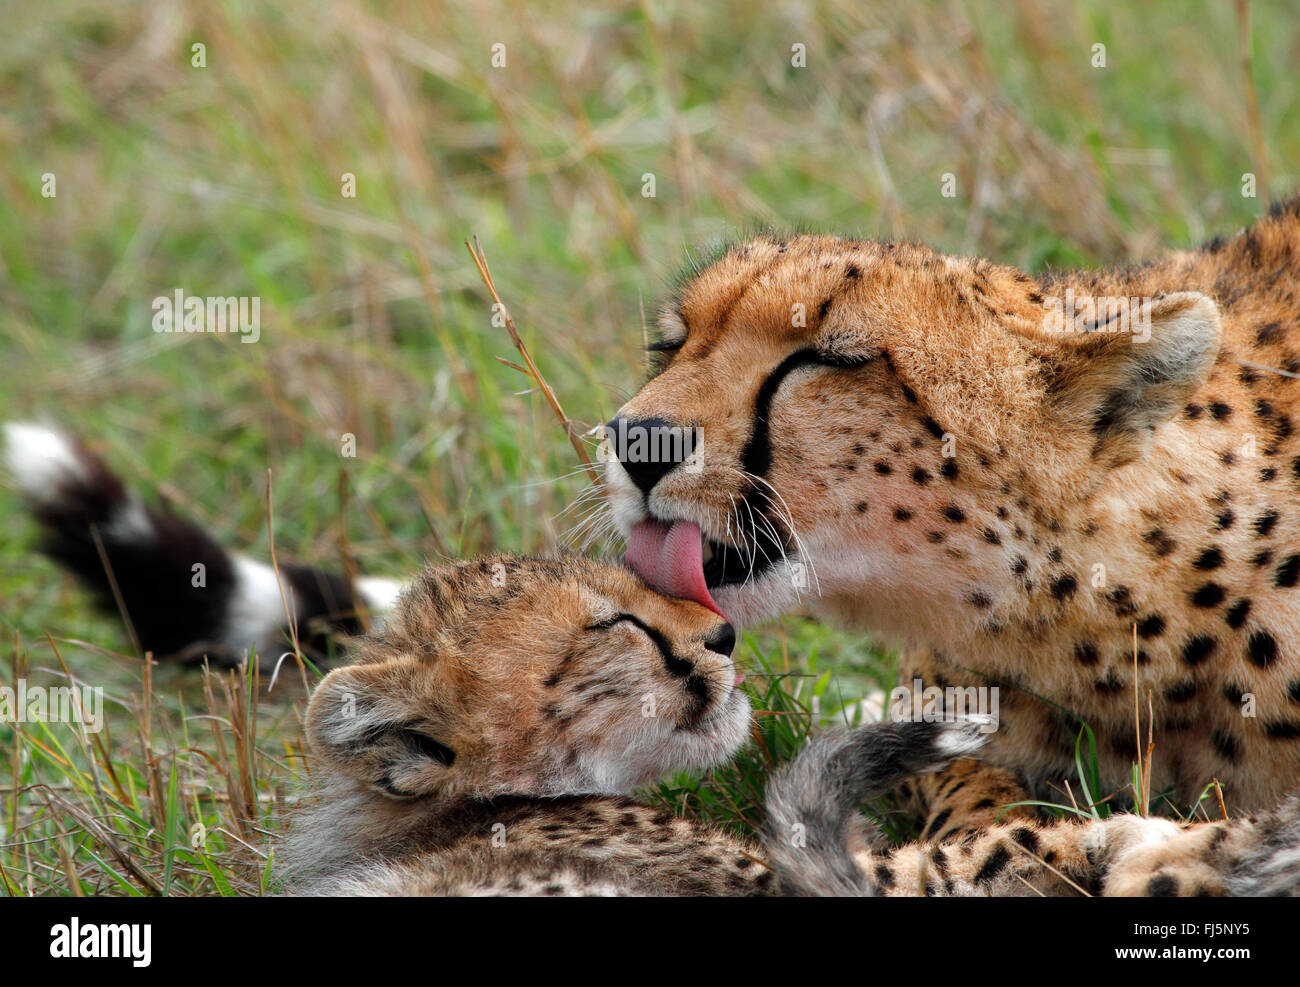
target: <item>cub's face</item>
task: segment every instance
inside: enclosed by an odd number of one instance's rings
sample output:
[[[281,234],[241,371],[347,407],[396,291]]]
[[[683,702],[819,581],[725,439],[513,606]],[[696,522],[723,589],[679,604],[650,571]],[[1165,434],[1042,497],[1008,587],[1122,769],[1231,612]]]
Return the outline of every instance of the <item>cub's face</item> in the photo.
[[[788,240],[758,239],[728,252],[689,280],[661,316],[656,372],[606,427],[606,496],[616,524],[628,540],[627,563],[659,590],[712,606],[741,624],[773,615],[806,598],[840,618],[881,626],[914,620],[918,604],[994,598],[1025,577],[1031,563],[1015,545],[1058,523],[1058,514],[1095,491],[1115,467],[1131,462],[1204,379],[1218,346],[1218,312],[1209,298],[1188,292],[1142,303],[1150,336],[1061,332],[1046,288],[1014,269],[936,255],[921,247],[799,236]]]
[[[330,672],[313,695],[306,720],[313,751],[333,770],[356,779],[393,798],[626,792],[675,770],[709,767],[727,760],[746,739],[751,714],[747,698],[738,690],[731,655],[736,637],[729,623],[701,605],[658,595],[627,570],[577,558],[546,560],[500,557],[427,570],[405,594],[382,634],[363,643],[357,664]]]

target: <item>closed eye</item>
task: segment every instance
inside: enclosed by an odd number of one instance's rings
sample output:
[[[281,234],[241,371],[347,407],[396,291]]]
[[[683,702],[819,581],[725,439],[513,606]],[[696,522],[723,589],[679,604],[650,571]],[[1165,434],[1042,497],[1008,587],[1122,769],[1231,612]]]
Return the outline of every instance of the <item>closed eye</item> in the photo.
[[[879,358],[879,354],[852,354],[818,351],[814,358],[816,362],[829,367],[850,369],[864,366],[873,362]]]
[[[619,613],[611,616],[595,623],[586,626],[584,629],[588,631],[593,631],[609,629],[621,622],[633,620],[632,615]]]
[[[666,352],[674,352],[681,349],[685,343],[684,339],[677,340],[663,339],[651,343],[646,346],[646,350],[649,352],[661,353]]]
[[[676,677],[685,677],[694,669],[691,663],[676,656],[673,652],[671,641],[662,631],[648,624],[633,614],[621,613],[588,626],[588,630],[608,629],[622,622],[631,623],[645,633],[657,647],[669,672]]]

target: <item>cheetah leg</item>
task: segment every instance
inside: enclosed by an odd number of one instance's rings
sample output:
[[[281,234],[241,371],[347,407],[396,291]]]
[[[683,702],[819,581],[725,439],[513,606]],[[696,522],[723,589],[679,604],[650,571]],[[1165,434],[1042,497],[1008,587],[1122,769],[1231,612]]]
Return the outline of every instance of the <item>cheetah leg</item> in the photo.
[[[1157,896],[1222,895],[1232,844],[1248,837],[1249,822],[1186,825],[1125,814],[1098,821],[1065,820],[1045,825],[1034,822],[999,823],[986,831],[943,842],[928,840],[882,851],[855,847],[854,861],[882,896]]]
[[[921,824],[919,840],[944,842],[968,834],[986,831],[1000,822],[1032,819],[1035,814],[1031,807],[1005,808],[1011,804],[1026,800],[1028,796],[1014,775],[1009,771],[980,760],[966,758],[955,761],[943,770],[913,779],[898,789],[902,807],[907,816]],[[925,683],[942,682],[951,669],[942,667],[934,658],[923,653],[904,653],[899,675],[904,684],[919,680]],[[996,733],[989,742],[993,746],[998,741]]]
[[[1103,895],[1121,897],[1223,896],[1228,894],[1225,882],[1229,872],[1228,862],[1236,845],[1247,839],[1254,824],[1249,820],[1241,820],[1181,825],[1169,820],[1143,818],[1124,814],[1099,825],[1109,828],[1105,834],[1107,866]]]
[[[944,897],[1088,896],[1098,892],[1097,867],[1088,856],[1085,835],[1091,823],[1064,822],[1046,826],[1033,822],[999,824],[984,832],[970,834],[951,842],[925,841],[883,851],[866,850],[855,853],[854,860],[881,895]]]
[[[1023,806],[1007,809],[1008,805],[1025,800],[1028,796],[1010,772],[971,758],[965,758],[936,773],[917,778],[900,789],[905,807],[914,818],[924,820],[919,839],[923,841],[946,842],[968,834],[987,831],[999,823],[1031,819],[1035,816],[1031,807]]]

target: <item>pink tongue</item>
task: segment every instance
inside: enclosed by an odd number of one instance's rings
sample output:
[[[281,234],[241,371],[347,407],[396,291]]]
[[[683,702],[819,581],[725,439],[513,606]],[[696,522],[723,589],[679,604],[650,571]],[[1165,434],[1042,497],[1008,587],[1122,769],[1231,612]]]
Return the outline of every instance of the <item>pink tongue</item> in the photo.
[[[701,531],[696,523],[681,521],[670,524],[646,520],[635,525],[628,540],[625,564],[656,590],[667,595],[692,600],[727,619],[712,598],[705,581],[703,570]]]

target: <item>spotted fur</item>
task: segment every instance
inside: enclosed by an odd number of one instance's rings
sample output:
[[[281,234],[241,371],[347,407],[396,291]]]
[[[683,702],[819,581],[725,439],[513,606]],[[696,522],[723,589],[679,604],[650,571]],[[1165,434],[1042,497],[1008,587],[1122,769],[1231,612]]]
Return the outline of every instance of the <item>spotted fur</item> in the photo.
[[[724,613],[745,624],[803,605],[831,622],[884,633],[902,648],[902,681],[1001,688],[1001,724],[984,753],[989,766],[937,773],[911,786],[922,824],[935,839],[992,825],[1002,805],[1026,796],[1062,800],[1082,722],[1095,730],[1103,793],[1126,789],[1136,755],[1134,700],[1154,713],[1153,789],[1188,805],[1217,777],[1233,814],[1267,809],[1300,783],[1300,436],[1300,200],[1293,200],[1236,235],[1135,268],[1033,275],[983,260],[944,256],[919,245],[809,236],[759,238],[729,249],[685,279],[662,313],[655,374],[618,412],[622,421],[698,426],[693,470],[666,463],[655,476],[635,478],[612,456],[607,469],[608,505],[623,532],[645,520],[697,522],[715,551],[705,579]],[[1149,332],[1117,332],[1118,297],[1137,300],[1129,315],[1149,321]],[[1054,322],[1069,297],[1096,300],[1090,317]]]
[[[429,569],[410,587],[380,634],[362,641],[355,664],[330,672],[312,696],[306,721],[316,772],[326,778],[326,792],[295,824],[289,843],[288,884],[306,893],[482,893],[519,890],[566,894],[604,891],[616,886],[637,894],[761,893],[772,879],[737,838],[636,803],[628,794],[671,771],[708,767],[726,760],[748,737],[751,708],[734,684],[732,627],[701,606],[656,595],[627,570],[575,558],[529,559],[498,557]]]
[[[807,749],[775,788],[773,818],[788,821],[797,810],[811,826],[814,853],[768,853],[750,841],[635,800],[631,792],[671,771],[710,767],[730,758],[751,728],[748,700],[734,686],[732,626],[700,605],[654,594],[627,570],[577,558],[523,559],[503,556],[427,570],[413,585],[379,635],[362,640],[356,664],[332,671],[313,694],[306,719],[315,772],[324,790],[291,827],[285,880],[298,893],[378,895],[771,895],[783,893],[844,893],[835,874],[851,871],[845,804],[822,816],[796,796],[822,794],[837,762],[847,767],[843,790],[875,797],[915,771],[933,770],[979,745],[970,724],[881,724],[856,732],[847,758],[827,762],[824,738]]]
[[[954,757],[974,752],[984,741],[981,722],[972,719],[943,722],[907,721],[869,726],[852,732],[835,731],[818,736],[790,763],[768,780],[763,848],[785,894],[800,896],[873,896],[887,892],[873,869],[854,859],[854,850],[864,851],[870,839],[881,835],[865,824],[857,809],[863,802],[883,796],[899,778],[934,771],[950,763]]]
[[[1271,897],[1300,896],[1300,803],[1294,795],[1278,807],[1264,814],[1214,822],[1183,822],[1124,813],[1099,821],[1064,821],[1043,825],[1030,820],[995,824],[982,831],[965,833],[945,841],[925,841],[894,848],[859,850],[854,859],[863,874],[869,876],[886,896],[946,896]]]
[[[1187,823],[1123,813],[1104,819],[1066,819],[1046,824],[1032,819],[995,823],[979,831],[955,830],[940,838],[928,833],[915,842],[893,847],[857,810],[861,803],[877,796],[889,772],[921,774],[942,767],[951,756],[971,752],[983,742],[979,723],[952,721],[939,733],[928,723],[904,722],[821,736],[769,781],[764,848],[785,892],[790,894],[893,897],[1300,896],[1300,797],[1294,796],[1268,814],[1213,822]]]

